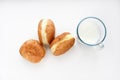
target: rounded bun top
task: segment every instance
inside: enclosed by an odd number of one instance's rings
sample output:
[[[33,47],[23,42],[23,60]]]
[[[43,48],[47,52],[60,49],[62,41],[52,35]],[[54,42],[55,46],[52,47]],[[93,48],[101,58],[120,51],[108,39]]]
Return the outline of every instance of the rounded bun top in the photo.
[[[43,44],[49,45],[54,38],[55,34],[55,26],[52,20],[50,19],[41,19],[38,25],[38,34],[40,42]]]

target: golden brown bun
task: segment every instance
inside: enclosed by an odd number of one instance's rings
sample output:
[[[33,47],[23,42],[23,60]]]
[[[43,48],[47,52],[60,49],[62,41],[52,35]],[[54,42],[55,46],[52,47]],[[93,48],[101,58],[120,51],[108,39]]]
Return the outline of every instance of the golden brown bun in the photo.
[[[69,32],[66,32],[62,34],[55,38],[50,45],[50,47],[52,51],[55,56],[58,56],[65,53],[67,51],[74,45],[75,39],[75,38],[71,36]],[[69,37],[68,38],[68,36],[69,36]],[[54,47],[53,48],[53,46],[54,46]]]
[[[25,42],[24,42],[19,51],[21,55],[22,56],[29,61],[35,63],[39,62],[44,56],[45,54],[45,50],[43,46],[41,45],[40,44],[37,40],[36,40],[30,39],[32,40],[29,40]]]
[[[50,19],[44,19],[40,20],[40,21],[38,25],[38,34],[39,40],[42,44],[46,44],[49,45],[54,38],[55,34],[55,27],[53,21]],[[45,34],[44,34],[41,32],[45,32]],[[45,41],[45,39],[46,39],[46,40]],[[44,40],[44,41],[43,42],[43,40]],[[47,42],[46,43],[46,41],[47,41]]]

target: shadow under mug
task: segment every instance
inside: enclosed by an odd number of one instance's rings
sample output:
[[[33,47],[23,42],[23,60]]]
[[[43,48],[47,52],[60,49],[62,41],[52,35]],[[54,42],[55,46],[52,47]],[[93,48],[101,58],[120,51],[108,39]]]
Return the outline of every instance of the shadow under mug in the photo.
[[[78,23],[76,33],[77,31],[77,37],[79,42],[84,44],[88,46],[100,46],[98,47],[102,48],[105,46],[102,44],[106,37],[106,34],[107,32],[105,24],[104,25],[103,21],[96,17],[87,17],[83,19]]]

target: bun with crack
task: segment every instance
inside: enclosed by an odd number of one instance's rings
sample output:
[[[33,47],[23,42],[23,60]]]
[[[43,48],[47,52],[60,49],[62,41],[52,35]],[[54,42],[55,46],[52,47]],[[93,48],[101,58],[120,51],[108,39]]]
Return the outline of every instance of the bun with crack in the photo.
[[[30,39],[32,40],[29,40],[23,43],[24,44],[20,47],[19,51],[21,55],[22,56],[29,61],[35,63],[39,62],[44,56],[45,54],[45,50],[43,46],[41,45],[40,44],[37,40]]]
[[[58,36],[54,39],[50,45],[51,50],[53,54],[53,55],[58,56],[65,53],[67,51],[74,45],[75,39],[69,32],[64,32],[64,33]]]
[[[42,44],[49,45],[54,38],[55,34],[55,26],[52,20],[50,19],[44,19],[40,20],[40,21],[38,25],[38,34],[39,40]]]

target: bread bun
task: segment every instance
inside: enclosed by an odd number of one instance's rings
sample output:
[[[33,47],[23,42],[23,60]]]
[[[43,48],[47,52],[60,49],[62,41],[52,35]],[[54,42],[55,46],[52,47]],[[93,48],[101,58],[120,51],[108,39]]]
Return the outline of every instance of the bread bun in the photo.
[[[38,25],[38,34],[39,40],[42,44],[49,45],[54,38],[55,34],[55,27],[53,21],[50,19],[44,19],[40,20],[40,21]]]
[[[21,55],[22,56],[29,61],[35,63],[39,62],[44,56],[45,54],[45,50],[43,46],[41,45],[40,44],[37,40],[30,39],[32,40],[29,40],[23,43],[23,44],[19,50],[19,51]]]
[[[64,33],[55,38],[50,45],[51,50],[53,54],[53,55],[58,56],[65,53],[67,51],[74,45],[75,39],[69,32],[64,32]]]

